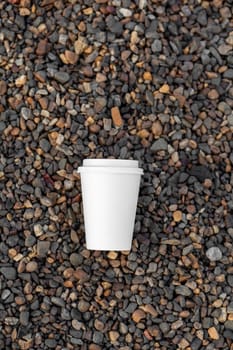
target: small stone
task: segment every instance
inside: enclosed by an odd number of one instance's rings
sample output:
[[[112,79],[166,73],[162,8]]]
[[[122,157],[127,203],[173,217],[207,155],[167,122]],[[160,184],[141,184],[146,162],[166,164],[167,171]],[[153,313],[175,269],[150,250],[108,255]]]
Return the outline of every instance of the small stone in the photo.
[[[191,296],[192,294],[192,293],[191,289],[186,286],[182,285],[179,286],[178,285],[175,289],[175,292],[179,295],[187,296]]]
[[[109,251],[107,255],[109,259],[114,260],[118,257],[118,253],[114,251]]]
[[[54,77],[59,83],[64,84],[69,81],[70,77],[70,75],[68,73],[60,71],[57,71],[54,76]]]
[[[103,350],[103,348],[96,344],[92,344],[94,343],[90,344],[89,348],[87,349],[90,350]]]
[[[75,52],[77,55],[81,55],[88,46],[86,38],[82,36],[79,36],[78,41],[77,39],[74,43],[74,48]]]
[[[144,72],[143,77],[144,80],[152,81],[152,74],[149,72]]]
[[[70,256],[70,260],[71,264],[75,267],[77,267],[81,265],[83,261],[83,257],[80,254],[74,253],[73,252]]]
[[[31,13],[29,9],[24,7],[21,7],[19,10],[20,17],[21,16],[29,16]]]
[[[227,277],[227,281],[230,287],[233,287],[233,274],[229,274]]]
[[[121,35],[123,31],[123,26],[121,22],[117,20],[116,19],[113,15],[108,15],[110,16],[107,16],[106,20],[107,26],[110,32],[115,34],[117,35]]]
[[[21,325],[26,326],[28,325],[30,315],[28,311],[24,310],[20,312],[20,318],[19,320]]]
[[[175,222],[180,222],[182,219],[182,211],[178,210],[176,210],[173,214],[173,218]]]
[[[53,349],[57,347],[57,341],[54,339],[46,339],[45,342],[45,346],[49,348]]]
[[[118,339],[120,335],[117,331],[110,331],[109,334],[109,338],[111,342],[111,343],[115,343]]]
[[[151,46],[152,52],[157,53],[162,51],[162,44],[161,40],[157,39],[155,39],[152,44]]]
[[[83,325],[81,322],[75,319],[74,318],[71,322],[72,326],[74,329],[80,331],[78,330],[82,329]]]
[[[116,106],[114,107],[112,107],[111,112],[112,119],[115,126],[117,127],[121,127],[123,124],[123,122],[119,108]]]
[[[170,88],[168,84],[164,84],[164,86],[163,84],[159,90],[159,92],[164,94],[168,94],[170,90]]]
[[[4,267],[0,268],[0,273],[8,280],[15,280],[17,275],[16,270],[14,267]]]
[[[49,207],[53,205],[52,201],[48,198],[46,197],[41,197],[40,200],[41,204],[47,207]]]
[[[74,278],[75,278],[82,283],[83,282],[87,281],[88,279],[89,281],[89,276],[83,269],[79,268],[75,270],[73,274]]]
[[[66,50],[65,53],[65,58],[66,58],[68,63],[71,64],[76,64],[78,60],[79,57],[78,54],[72,51],[68,50]]]
[[[228,339],[233,340],[233,331],[229,330],[227,330],[223,332],[223,336]]]
[[[1,298],[3,301],[5,300],[12,294],[10,290],[8,289],[6,289],[2,291]]]
[[[51,296],[51,301],[54,305],[64,308],[65,306],[65,302],[62,298],[53,296],[52,298]]]
[[[119,12],[120,12],[122,16],[127,17],[131,17],[132,15],[132,10],[130,10],[126,8],[120,8]]]
[[[150,304],[147,304],[140,307],[145,313],[148,313],[154,317],[157,317],[158,316],[158,312],[157,311],[154,307],[154,306]]]
[[[19,319],[15,317],[5,317],[4,321],[6,325],[13,326],[17,325],[17,324],[19,321]]]
[[[38,241],[37,244],[37,255],[40,257],[46,257],[50,248],[50,242],[48,241]]]
[[[26,266],[26,271],[29,272],[33,272],[37,270],[38,266],[37,262],[33,261],[29,262],[28,262]]]
[[[206,255],[210,261],[217,261],[222,259],[222,254],[221,250],[217,247],[213,247],[209,248],[206,252]]]
[[[21,109],[21,116],[26,120],[30,119],[30,118],[32,114],[31,115],[31,110],[29,108],[23,107]]]
[[[232,49],[232,46],[231,45],[221,44],[218,48],[219,53],[224,56],[227,55],[228,55],[229,51],[233,50]]]
[[[4,80],[0,80],[0,96],[6,95],[5,94],[7,91],[7,85],[5,81]]]
[[[27,76],[26,75],[22,75],[16,79],[15,82],[16,87],[20,87],[24,86],[27,80]]]
[[[83,300],[80,300],[78,304],[78,309],[80,312],[84,312],[83,313],[88,311],[90,306],[91,305],[87,302]]]
[[[162,150],[167,151],[168,147],[167,141],[165,139],[161,138],[159,138],[159,139],[155,141],[151,147],[151,151],[153,152],[157,152]]]
[[[141,322],[140,321],[146,317],[146,315],[144,311],[140,309],[137,309],[133,312],[132,317],[132,318],[135,323]]]
[[[160,136],[162,134],[163,130],[163,128],[160,121],[156,120],[158,121],[155,121],[152,125],[152,132],[154,136]]]
[[[189,344],[190,345],[188,341],[184,338],[182,338],[179,342],[179,349],[184,349],[188,348]],[[193,350],[193,348],[191,349]]]
[[[35,224],[33,229],[34,229],[35,236],[38,237],[42,235],[43,234],[43,230],[41,224]]]
[[[233,320],[227,320],[224,324],[224,326],[225,328],[233,331]]]
[[[139,131],[138,130],[137,135],[141,138],[145,138],[149,137],[150,134],[148,130],[144,129],[143,129]]]
[[[43,39],[39,41],[36,51],[36,54],[39,56],[43,56],[48,52],[49,48],[48,41],[45,39]]]
[[[215,89],[211,89],[208,93],[208,98],[212,100],[218,99],[219,95],[218,91]]]
[[[208,333],[211,339],[218,340],[219,338],[219,334],[215,327],[212,327],[208,329]]]
[[[99,113],[100,112],[106,107],[107,103],[107,102],[106,98],[102,97],[97,97],[95,101],[94,107],[95,111],[95,112]]]

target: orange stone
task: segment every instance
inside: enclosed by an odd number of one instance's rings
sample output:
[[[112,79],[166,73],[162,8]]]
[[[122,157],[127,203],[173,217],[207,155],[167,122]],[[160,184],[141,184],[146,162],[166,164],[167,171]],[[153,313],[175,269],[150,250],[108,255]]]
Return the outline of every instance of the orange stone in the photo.
[[[144,72],[143,77],[144,80],[148,80],[151,81],[152,80],[152,76],[150,72]]]
[[[163,84],[159,90],[159,92],[165,94],[169,93],[170,89],[169,85],[167,84]]]
[[[208,329],[208,333],[210,338],[214,340],[218,340],[219,339],[219,335],[218,332],[215,327],[212,327]]]
[[[135,323],[141,322],[140,321],[146,317],[146,315],[144,311],[140,309],[137,309],[133,312],[132,317],[132,318]]]
[[[114,107],[112,107],[111,112],[112,119],[115,126],[117,127],[121,127],[123,124],[123,122],[119,108],[116,106]]]
[[[173,214],[173,218],[175,222],[180,222],[182,219],[182,212],[179,210],[175,211]]]

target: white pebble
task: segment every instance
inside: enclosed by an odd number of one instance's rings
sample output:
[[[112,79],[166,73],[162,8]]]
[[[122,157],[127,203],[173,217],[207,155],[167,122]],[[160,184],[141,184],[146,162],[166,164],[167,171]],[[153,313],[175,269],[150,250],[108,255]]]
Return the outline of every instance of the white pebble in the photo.
[[[210,261],[217,261],[222,259],[222,254],[221,250],[217,247],[213,247],[209,248],[206,252],[206,255]]]

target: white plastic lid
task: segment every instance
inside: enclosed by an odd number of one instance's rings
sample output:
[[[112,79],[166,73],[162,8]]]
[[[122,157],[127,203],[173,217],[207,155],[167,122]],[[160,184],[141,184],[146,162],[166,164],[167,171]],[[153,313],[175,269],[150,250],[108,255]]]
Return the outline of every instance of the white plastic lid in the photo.
[[[139,164],[139,162],[135,160],[114,159],[85,159],[83,162],[83,167],[117,167],[122,168],[120,167],[134,168],[138,168]]]

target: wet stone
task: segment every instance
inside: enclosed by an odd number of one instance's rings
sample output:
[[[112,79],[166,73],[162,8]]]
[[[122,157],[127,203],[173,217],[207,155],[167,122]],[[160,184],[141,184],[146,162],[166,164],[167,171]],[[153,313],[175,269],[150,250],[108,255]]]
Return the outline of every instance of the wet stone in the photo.
[[[160,151],[162,150],[166,150],[168,149],[168,145],[166,140],[162,138],[161,138],[157,140],[156,140],[151,147],[151,151],[154,152]]]
[[[178,286],[175,288],[175,292],[179,295],[187,296],[191,296],[192,295],[192,291],[187,286],[179,285],[181,286]]]

